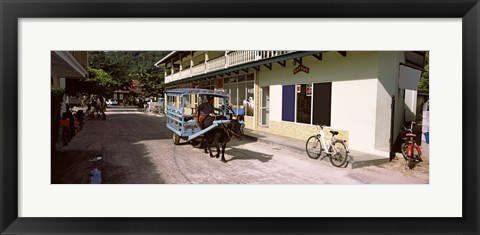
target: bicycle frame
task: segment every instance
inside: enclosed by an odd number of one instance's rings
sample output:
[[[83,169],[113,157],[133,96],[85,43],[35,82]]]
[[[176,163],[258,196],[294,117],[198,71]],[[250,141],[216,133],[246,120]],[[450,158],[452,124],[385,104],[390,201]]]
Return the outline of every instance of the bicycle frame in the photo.
[[[416,143],[414,139],[412,138],[414,137],[410,137],[410,138],[407,143],[408,144],[407,147],[407,157],[411,158],[414,157],[413,154],[413,148],[415,148],[420,156],[422,154],[421,149]]]
[[[332,146],[332,145],[331,141],[325,138],[325,134],[322,129],[320,129],[320,133],[316,136],[318,136],[320,140],[320,144],[321,144],[323,149],[325,149],[325,152],[328,154],[332,154],[332,152],[330,150],[330,146]]]
[[[336,154],[337,152],[336,148],[333,148],[332,145],[332,141],[336,140],[335,139],[334,137],[330,138],[332,139],[330,140],[325,137],[325,132],[324,134],[323,128],[320,128],[320,130],[319,134],[316,135],[319,136],[319,137],[322,147],[326,152],[326,154]],[[330,149],[332,150],[334,151],[330,151]],[[348,152],[348,149],[347,150]]]

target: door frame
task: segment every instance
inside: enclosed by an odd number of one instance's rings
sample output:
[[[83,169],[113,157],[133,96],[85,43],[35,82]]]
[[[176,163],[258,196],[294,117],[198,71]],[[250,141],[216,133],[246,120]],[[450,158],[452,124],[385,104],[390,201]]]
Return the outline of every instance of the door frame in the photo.
[[[268,100],[270,97],[270,87],[268,86],[264,86],[266,87],[260,87],[260,121],[259,123],[261,127],[268,127],[269,125],[269,121],[267,117],[265,120],[265,125],[263,122],[264,116],[263,118],[264,113],[263,111],[265,110],[269,112],[269,102],[267,102],[267,106],[264,106],[264,100],[265,88],[268,88]]]

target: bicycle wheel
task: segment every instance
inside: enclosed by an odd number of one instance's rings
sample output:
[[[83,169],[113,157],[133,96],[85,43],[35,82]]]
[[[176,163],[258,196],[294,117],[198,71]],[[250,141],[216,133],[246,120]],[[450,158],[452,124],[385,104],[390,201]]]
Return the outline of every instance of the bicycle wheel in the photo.
[[[416,163],[415,165],[415,160],[411,158],[410,157],[407,161],[408,168],[411,170],[415,167]]]
[[[323,149],[322,148],[320,140],[317,136],[310,136],[306,143],[306,151],[308,156],[313,159],[317,159],[319,158],[321,154]]]
[[[409,169],[411,170],[416,167],[416,166],[420,161],[421,158],[419,153],[417,149],[414,146],[412,150],[412,155],[409,162]]]
[[[345,146],[343,141],[341,140],[337,140],[332,143],[332,145],[336,150],[336,154],[331,154],[330,157],[331,164],[337,167],[342,167],[346,162],[348,158],[348,153]]]
[[[408,158],[407,156],[407,152],[408,144],[406,143],[402,143],[401,148],[401,152],[405,160],[406,162]]]

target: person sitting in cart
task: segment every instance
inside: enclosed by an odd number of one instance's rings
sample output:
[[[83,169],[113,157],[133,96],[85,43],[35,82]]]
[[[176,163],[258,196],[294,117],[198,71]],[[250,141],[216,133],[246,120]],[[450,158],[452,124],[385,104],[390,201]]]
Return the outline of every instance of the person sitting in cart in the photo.
[[[203,103],[198,107],[196,115],[197,117],[197,122],[201,130],[213,124],[214,119],[215,118],[209,115],[210,114],[214,112],[214,97],[212,96],[207,96],[208,101]]]

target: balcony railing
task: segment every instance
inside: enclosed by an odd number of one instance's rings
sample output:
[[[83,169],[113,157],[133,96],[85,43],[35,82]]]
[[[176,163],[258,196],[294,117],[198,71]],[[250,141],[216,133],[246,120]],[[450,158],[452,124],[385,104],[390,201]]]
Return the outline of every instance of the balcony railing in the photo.
[[[226,58],[227,57],[223,56],[209,61],[207,61],[207,72],[209,72],[217,70],[224,69],[226,64]]]
[[[190,68],[184,69],[181,71],[177,72],[165,77],[165,83],[167,83],[190,77],[201,74],[203,74],[218,70],[225,69],[231,67],[236,66],[247,63],[270,58],[292,53],[294,51],[235,51],[229,53],[225,56],[210,60],[205,63],[199,64]]]
[[[261,59],[261,57],[257,57],[257,53],[258,55],[262,52],[258,51],[236,51],[231,53],[230,53],[226,56],[228,56],[228,60],[227,67],[229,67],[237,65],[242,64],[260,59]]]
[[[198,64],[200,65],[193,66],[191,69],[191,76],[199,75],[200,74],[205,73],[206,69],[205,70],[206,66],[205,64]]]

